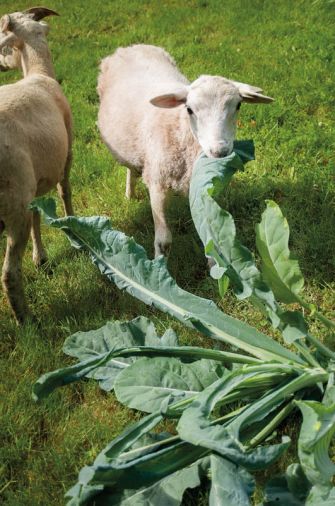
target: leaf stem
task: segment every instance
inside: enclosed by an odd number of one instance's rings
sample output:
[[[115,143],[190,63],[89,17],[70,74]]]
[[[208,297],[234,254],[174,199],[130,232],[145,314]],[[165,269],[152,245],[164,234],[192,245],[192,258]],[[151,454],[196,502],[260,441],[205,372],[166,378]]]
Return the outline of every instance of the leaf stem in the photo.
[[[252,357],[235,353],[218,350],[187,346],[183,347],[172,347],[170,348],[166,347],[132,346],[134,347],[125,348],[118,350],[113,350],[112,353],[114,357],[120,356],[124,357],[131,356],[167,356],[196,359],[198,360],[202,358],[227,363],[239,363],[253,365],[258,365],[263,363],[262,360]]]
[[[154,443],[141,447],[124,452],[120,454],[120,458],[128,457],[128,456],[133,454],[140,453],[144,450],[152,449],[153,452],[155,449],[164,446],[180,441],[182,441],[179,435],[175,435],[177,436],[172,436],[163,440],[154,442]],[[228,413],[223,416],[216,419],[211,422],[211,425],[225,421],[230,419],[237,415],[247,407],[248,405],[236,409]]]
[[[334,360],[335,358],[335,353],[332,351],[317,339],[312,335],[308,333],[306,337],[310,342],[312,344],[319,350],[322,355],[326,356],[326,357]]]
[[[318,368],[321,366],[318,362],[313,356],[307,347],[303,342],[295,341],[293,343],[294,345],[301,354],[312,367],[316,367]]]
[[[228,420],[236,415],[240,414],[243,410],[250,406],[250,404],[247,404],[230,412],[212,421],[211,424],[212,425],[223,422],[223,421]]]
[[[129,450],[130,451],[123,452],[120,454],[120,458],[124,458],[129,456],[130,455],[135,455],[134,459],[135,457],[136,459],[136,453],[142,453],[144,449],[145,450],[150,450],[151,448],[153,452],[157,448],[159,448],[181,440],[179,436],[172,436],[163,440],[154,442],[154,443],[137,448]],[[145,452],[149,454],[149,451]]]
[[[292,399],[286,406],[277,413],[267,426],[262,429],[255,437],[250,440],[248,445],[251,449],[256,446],[272,433],[275,428],[290,414],[292,410],[296,408],[294,403],[295,399]]]

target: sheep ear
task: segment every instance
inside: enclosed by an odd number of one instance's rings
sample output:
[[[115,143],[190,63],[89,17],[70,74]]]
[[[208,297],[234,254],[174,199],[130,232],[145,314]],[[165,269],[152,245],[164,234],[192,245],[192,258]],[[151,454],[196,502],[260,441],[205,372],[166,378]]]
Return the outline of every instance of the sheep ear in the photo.
[[[1,18],[0,23],[0,29],[2,32],[6,32],[11,30],[11,19],[9,15],[5,15]]]
[[[185,85],[185,88],[181,88],[176,90],[172,93],[165,94],[154,97],[150,101],[151,104],[157,107],[166,108],[173,108],[186,103],[188,93],[188,89]]]
[[[23,12],[25,14],[31,15],[32,19],[36,21],[39,21],[44,18],[48,16],[58,16],[60,15],[56,12],[50,9],[43,7],[33,7],[29,9],[28,9]]]
[[[269,97],[262,94],[263,89],[246,84],[233,81],[233,82],[237,87],[242,98],[244,102],[253,103],[270,103],[274,101],[274,98]]]

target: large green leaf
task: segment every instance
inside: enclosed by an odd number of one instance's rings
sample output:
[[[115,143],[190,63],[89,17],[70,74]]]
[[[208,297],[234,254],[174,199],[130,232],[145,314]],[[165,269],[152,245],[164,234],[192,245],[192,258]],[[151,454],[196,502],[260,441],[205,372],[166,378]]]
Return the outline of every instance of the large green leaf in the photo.
[[[231,317],[221,312],[213,302],[196,296],[180,288],[168,272],[165,259],[161,257],[154,260],[149,260],[143,248],[136,244],[134,240],[111,228],[109,220],[101,217],[82,218],[70,217],[56,219],[55,204],[52,199],[37,199],[31,208],[43,212],[47,222],[54,227],[62,229],[67,235],[74,246],[88,250],[94,263],[98,265],[101,271],[117,284],[119,288],[124,289],[147,304],[152,305],[172,315],[192,327],[215,339],[223,341],[239,348],[263,360],[289,361],[302,362],[299,357],[254,328]]]
[[[260,366],[246,366],[215,382],[198,395],[195,401],[183,411],[177,427],[178,433],[183,440],[211,449],[239,465],[243,465],[250,470],[260,468],[275,460],[288,446],[288,439],[283,444],[261,447],[251,450],[248,445],[248,441],[244,441],[243,431],[257,422],[264,419],[295,393],[313,385],[326,381],[328,374],[320,369],[310,370],[296,376],[296,372],[287,365],[286,374],[283,364],[276,372],[276,364]],[[222,403],[225,397],[235,390],[244,392],[242,387],[252,386],[254,380],[260,386],[259,376],[270,369],[274,373],[282,371],[282,375],[276,378],[279,386],[273,388],[257,401],[248,406],[239,414],[230,421],[223,425],[213,424],[211,414],[218,403]]]
[[[334,372],[330,372],[328,382],[327,384],[322,401],[323,404],[329,407],[335,404],[335,377]]]
[[[244,170],[244,164],[254,159],[254,145],[252,141],[235,141],[233,153],[223,158],[208,158],[205,154],[201,154],[194,164],[190,185],[189,195],[190,205],[193,220],[204,245],[208,244],[211,238],[207,228],[206,224],[202,225],[204,216],[204,209],[202,201],[202,194],[206,191],[210,191],[211,195],[218,195],[227,187],[234,174],[239,170]]]
[[[195,200],[201,205],[201,195],[204,190],[209,190],[213,196],[218,195],[227,187],[235,173],[239,170],[244,170],[244,164],[254,159],[254,145],[252,140],[246,141],[234,141],[234,151],[229,155],[223,158],[208,158],[203,152],[199,157],[194,164],[190,185],[190,204],[195,216],[195,222],[199,223],[199,229],[201,229],[200,224],[202,220],[200,215],[203,211],[203,207],[197,211],[195,207]],[[205,228],[202,231],[203,242],[207,243],[209,238]],[[213,182],[216,183],[213,187]]]
[[[77,484],[69,490],[66,496],[71,499],[68,504],[74,506],[81,504],[87,504],[91,498],[102,492],[105,488],[105,484],[98,481],[94,481],[94,474],[95,466],[102,466],[110,460],[116,459],[119,455],[128,450],[146,433],[155,427],[163,418],[162,413],[155,413],[147,416],[124,430],[121,435],[114,439],[98,456],[93,466],[85,466],[80,472]]]
[[[189,199],[192,218],[198,233],[205,247],[206,255],[210,257],[215,261],[215,265],[211,268],[211,275],[216,279],[221,279],[225,272],[231,281],[236,294],[241,299],[250,296],[253,290],[254,277],[260,277],[250,252],[237,241],[234,221],[231,215],[217,204],[213,198],[214,195],[218,195],[228,184],[234,173],[238,170],[243,170],[243,164],[250,160],[254,159],[254,147],[252,141],[237,141],[234,145],[234,150],[229,156],[217,159],[209,158],[202,154],[195,162],[190,183]]]
[[[311,485],[308,481],[304,473],[300,464],[291,464],[287,469],[285,475],[272,478],[269,481],[266,485],[264,490],[265,494],[263,506],[304,506],[308,494],[311,487]]]
[[[220,294],[225,291],[228,279],[234,290],[236,296],[240,299],[250,297],[251,302],[269,318],[274,328],[280,328],[285,341],[289,344],[307,336],[308,330],[302,314],[297,312],[283,311],[279,305],[271,288],[264,280],[256,265],[251,251],[240,243],[236,236],[236,230],[233,217],[219,206],[213,197],[220,193],[230,180],[235,166],[242,165],[242,159],[234,152],[228,157],[221,159],[208,159],[203,155],[196,161],[192,175],[190,187],[190,206],[193,220],[198,233],[204,245],[206,255],[215,262],[210,271],[212,277],[219,280],[219,286]],[[253,154],[253,146],[247,143],[245,150]]]
[[[212,238],[205,248],[206,253],[217,262],[211,269],[211,276],[219,279],[226,275],[234,287],[235,295],[240,299],[250,297],[251,302],[269,318],[274,328],[280,328],[286,343],[290,344],[296,340],[307,337],[308,328],[302,314],[296,311],[283,311],[277,302],[273,292],[267,283],[265,283],[260,272],[256,266],[253,256],[250,251],[237,240],[234,219],[216,203],[209,194],[204,193],[202,197],[204,202],[204,216],[203,220],[207,222],[207,230]]]
[[[214,360],[221,363],[228,364],[240,363],[245,364],[256,364],[261,362],[257,359],[234,353],[198,347],[167,347],[159,346],[155,347],[143,346],[135,346],[128,348],[124,348],[108,351],[84,360],[73,365],[43,374],[36,382],[33,387],[33,399],[39,400],[47,396],[55,389],[79,380],[84,377],[95,378],[96,371],[104,371],[96,375],[98,380],[103,375],[102,385],[100,384],[104,389],[110,389],[114,384],[115,379],[120,370],[114,366],[120,358],[139,357],[147,356],[152,357],[162,356],[169,357],[176,357],[186,361],[194,361],[202,359]],[[112,362],[113,366],[111,369],[111,376],[108,376],[109,370],[108,365]],[[121,364],[122,368],[126,364]]]
[[[205,246],[206,255],[211,257],[216,261],[216,265],[211,268],[211,274],[213,278],[220,279],[224,273],[228,276],[232,284],[236,295],[240,300],[249,297],[254,292],[256,288],[261,291],[265,291],[267,301],[269,305],[274,305],[275,303],[273,294],[265,285],[257,268],[253,257],[250,251],[240,243],[236,237],[235,223],[230,213],[222,209],[209,194],[206,192],[202,194],[203,208],[201,230],[206,230],[206,235],[209,239]],[[195,206],[199,207],[197,201]]]
[[[282,476],[273,478],[266,484],[265,491],[265,497],[262,506],[334,506],[335,502],[335,487],[321,485],[316,485],[312,487],[305,475],[300,464],[291,464],[287,469],[286,474]]]
[[[328,406],[315,401],[297,401],[297,404],[302,412],[303,416],[303,421],[298,442],[298,453],[301,464],[305,474],[311,483],[319,487],[323,487],[323,494],[329,493],[331,486],[331,482],[332,478],[335,473],[335,465],[330,459],[328,453],[330,443],[335,432],[335,404]]]
[[[96,461],[94,467],[88,470],[83,469],[82,476],[86,476],[90,478],[91,483],[101,483],[108,487],[113,487],[119,489],[137,488],[151,484],[164,477],[191,464],[199,458],[208,454],[208,450],[203,448],[197,447],[184,442],[178,442],[167,447],[158,448],[155,452],[148,453],[131,460],[127,460],[127,454],[116,459],[104,458],[103,462]]]
[[[306,501],[305,506],[334,506],[335,502],[335,487],[324,487],[316,485],[311,489]]]
[[[103,493],[105,497],[109,495],[118,498],[124,494],[128,496],[127,490],[139,491],[156,483],[168,476],[194,463],[209,453],[207,449],[197,447],[181,441],[175,437],[163,438],[155,444],[133,449],[132,444],[158,423],[163,418],[159,412],[148,416],[130,427],[103,450],[96,459],[93,465],[85,467],[80,471],[77,484],[68,491],[66,497],[70,498],[69,505],[73,506],[88,503]],[[163,404],[162,411],[167,408]]]
[[[35,383],[33,387],[33,399],[39,400],[47,396],[57,388],[64,386],[79,380],[85,377],[97,379],[104,375],[101,387],[106,390],[113,387],[117,373],[121,372],[119,369],[112,367],[111,372],[111,376],[108,376],[109,368],[102,369],[112,361],[116,361],[120,358],[139,357],[178,357],[183,360],[190,361],[199,360],[203,358],[229,364],[256,364],[260,361],[251,357],[246,356],[219,350],[212,350],[205,348],[200,348],[193,346],[167,347],[132,346],[134,347],[114,350],[87,359],[70,366],[61,368],[42,375]],[[103,374],[99,375],[101,370],[103,370]],[[94,376],[97,370],[97,378]]]
[[[265,498],[262,506],[334,506],[335,502],[335,487],[331,487],[329,484],[325,485],[321,483],[313,486],[308,480],[302,468],[301,464],[291,464],[287,469],[285,475],[273,478],[265,485]]]
[[[96,358],[101,357],[114,350],[136,346],[151,346],[155,347],[166,346],[177,346],[178,342],[177,336],[172,329],[168,329],[161,338],[157,335],[153,322],[142,316],[128,322],[110,322],[98,329],[85,332],[78,332],[67,338],[63,347],[63,351],[67,354],[77,358],[81,361],[85,361],[91,358]],[[124,357],[120,356],[111,359],[104,365],[97,367],[85,376],[99,381],[100,387],[107,391],[112,390],[117,375],[138,358],[136,357]]]
[[[250,497],[254,491],[255,485],[254,479],[252,477],[247,471],[216,454],[212,454],[210,458],[211,466],[211,487],[209,499],[209,506],[250,506]]]
[[[256,470],[268,465],[276,459],[288,446],[290,440],[286,439],[281,444],[264,447],[258,447],[252,450],[244,444],[240,432],[242,426],[246,427],[263,418],[270,412],[281,404],[292,391],[289,387],[283,387],[272,391],[260,400],[252,404],[230,421],[223,425],[213,424],[210,416],[218,402],[222,402],[226,396],[235,390],[240,391],[254,380],[258,381],[258,376],[262,373],[261,368],[255,368],[235,371],[206,388],[183,412],[177,427],[178,433],[182,439],[191,443],[205,447],[215,451],[236,464],[244,466],[250,470]]]
[[[262,220],[260,224],[256,225],[256,240],[257,248],[262,260],[262,268],[263,274],[266,280],[271,287],[277,299],[285,303],[289,303],[296,302],[298,293],[302,290],[304,284],[304,280],[297,261],[291,253],[288,246],[289,238],[289,227],[287,221],[282,214],[280,208],[275,202],[268,200],[266,209],[262,215]]]
[[[304,506],[306,502],[300,500],[292,494],[288,487],[285,475],[280,477],[276,477],[270,480],[267,485],[265,489],[265,497],[262,506]]]
[[[171,402],[192,398],[209,385],[219,378],[218,371],[222,377],[223,370],[218,368],[218,364],[207,360],[198,361],[190,364],[186,364],[175,358],[158,357],[156,358],[141,358],[124,371],[120,373],[115,383],[115,392],[119,401],[131,408],[137,409],[147,412],[153,412],[158,410],[163,400],[169,397]]]
[[[178,471],[173,473],[149,486],[138,489],[126,489],[120,492],[106,491],[94,498],[94,506],[155,506],[159,505],[170,506],[177,506],[181,504],[185,490],[189,488],[194,488],[200,485],[202,476],[209,465],[209,459],[206,457],[197,461],[193,464]]]
[[[68,355],[83,360],[114,350],[124,348],[135,346],[150,346],[155,347],[159,346],[174,347],[178,345],[178,339],[175,333],[172,329],[168,329],[162,337],[158,336],[154,324],[144,316],[140,316],[132,320],[123,322],[117,321],[112,321],[108,322],[103,326],[96,330],[84,331],[77,332],[66,339],[63,346],[63,351]]]

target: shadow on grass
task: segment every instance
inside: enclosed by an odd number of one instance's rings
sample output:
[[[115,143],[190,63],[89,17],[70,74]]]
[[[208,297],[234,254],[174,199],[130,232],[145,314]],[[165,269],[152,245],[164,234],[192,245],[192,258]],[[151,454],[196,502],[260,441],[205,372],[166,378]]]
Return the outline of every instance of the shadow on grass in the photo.
[[[246,246],[255,252],[255,224],[259,222],[265,206],[265,199],[274,200],[280,207],[289,224],[290,232],[290,249],[297,257],[304,276],[310,282],[314,281],[321,284],[334,281],[335,272],[335,237],[333,233],[335,222],[335,209],[334,205],[335,193],[329,189],[328,185],[316,184],[314,178],[305,178],[300,181],[290,181],[286,179],[276,179],[272,177],[263,177],[252,183],[241,180],[235,180],[227,193],[225,201],[229,210],[234,217],[238,232],[238,237]]]
[[[236,177],[219,203],[232,214],[235,220],[238,237],[251,251],[255,252],[255,224],[260,221],[265,199],[275,200],[280,206],[289,223],[290,229],[290,248],[297,255],[304,277],[310,282],[322,285],[333,281],[335,272],[334,252],[335,242],[332,232],[335,220],[334,208],[331,203],[335,195],[324,185],[315,185],[313,178],[305,178],[301,181],[293,182],[286,179],[266,176],[252,179],[250,173]],[[50,263],[53,272],[51,276],[44,272],[34,272],[28,276],[35,286],[30,288],[27,282],[28,297],[36,315],[43,315],[43,327],[48,327],[52,321],[72,332],[78,329],[83,330],[97,326],[112,318],[132,318],[138,315],[139,310],[138,301],[126,294],[119,291],[117,287],[101,274],[97,275],[97,268],[87,261],[86,255],[70,246],[65,240],[64,246],[57,248]],[[217,298],[216,282],[210,279],[202,245],[192,221],[187,198],[178,196],[171,196],[167,213],[173,236],[173,242],[168,264],[169,271],[181,287],[189,291],[208,298]],[[119,223],[113,226],[131,236],[146,249],[149,258],[153,258],[154,229],[149,198],[144,198],[135,206],[129,205],[123,227]],[[141,313],[150,315],[150,309],[141,303]],[[111,208],[110,217],[113,225],[113,212]],[[144,194],[141,190],[142,199]]]
[[[225,194],[220,200],[220,204],[231,213],[235,221],[239,240],[252,251],[256,252],[255,241],[255,224],[261,221],[261,215],[265,208],[265,199],[274,200],[280,207],[289,224],[290,230],[290,249],[297,257],[305,278],[320,284],[334,281],[335,272],[335,237],[333,233],[335,222],[335,192],[325,184],[316,184],[314,177],[293,181],[287,179],[264,176],[253,180],[249,177],[235,178]],[[178,196],[171,196],[167,214],[173,237],[172,248],[168,263],[171,274],[181,283],[189,283],[191,279],[203,279],[207,274],[206,262],[204,258],[203,249],[192,221],[187,198]],[[154,230],[149,200],[145,199],[134,213],[130,213],[129,219],[122,230],[130,235],[147,250],[149,258],[153,257]]]

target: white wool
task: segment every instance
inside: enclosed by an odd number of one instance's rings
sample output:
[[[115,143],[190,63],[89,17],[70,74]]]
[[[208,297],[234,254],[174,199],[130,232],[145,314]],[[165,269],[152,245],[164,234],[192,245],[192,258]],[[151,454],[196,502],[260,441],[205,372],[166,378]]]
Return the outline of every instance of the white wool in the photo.
[[[232,151],[237,119],[237,111],[242,101],[255,102],[269,102],[273,100],[261,94],[261,89],[221,77],[204,75],[191,83],[181,74],[172,58],[162,48],[146,45],[135,45],[127,48],[120,48],[112,55],[102,61],[97,90],[100,97],[100,106],[98,124],[103,140],[117,160],[128,167],[126,196],[131,197],[133,193],[135,176],[141,174],[149,190],[155,228],[155,255],[167,254],[171,243],[171,233],[165,220],[165,204],[167,195],[170,190],[187,194],[194,162],[201,149],[210,157],[224,157]]]

